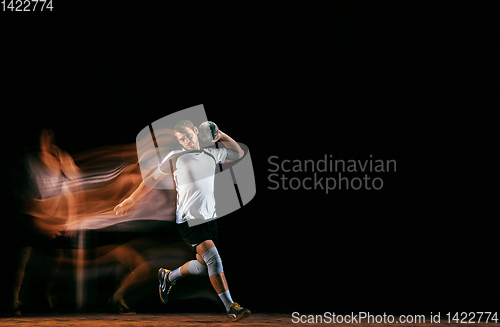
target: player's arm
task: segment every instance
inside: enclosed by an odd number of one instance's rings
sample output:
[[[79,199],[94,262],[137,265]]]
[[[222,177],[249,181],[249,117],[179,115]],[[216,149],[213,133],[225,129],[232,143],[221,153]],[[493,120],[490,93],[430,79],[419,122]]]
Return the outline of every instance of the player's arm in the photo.
[[[125,214],[153,188],[167,175],[160,170],[158,167],[151,175],[145,178],[134,192],[127,198],[119,204],[114,208],[116,215],[121,216]]]
[[[227,150],[227,155],[225,161],[223,162],[229,162],[242,158],[244,154],[244,152],[237,142],[228,135],[223,132],[219,130],[218,136],[211,142],[221,141],[224,145],[228,151]]]

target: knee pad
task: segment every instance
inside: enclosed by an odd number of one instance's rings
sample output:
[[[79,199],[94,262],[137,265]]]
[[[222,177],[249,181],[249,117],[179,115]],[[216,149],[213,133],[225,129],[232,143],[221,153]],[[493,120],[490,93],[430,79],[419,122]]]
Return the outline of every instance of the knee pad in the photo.
[[[221,259],[216,248],[217,247],[212,247],[205,251],[203,255],[203,260],[205,261],[208,271],[208,273],[209,277],[223,272],[223,268]]]
[[[198,260],[193,260],[188,263],[188,269],[190,274],[195,275],[206,275],[207,273],[207,267],[199,262]]]

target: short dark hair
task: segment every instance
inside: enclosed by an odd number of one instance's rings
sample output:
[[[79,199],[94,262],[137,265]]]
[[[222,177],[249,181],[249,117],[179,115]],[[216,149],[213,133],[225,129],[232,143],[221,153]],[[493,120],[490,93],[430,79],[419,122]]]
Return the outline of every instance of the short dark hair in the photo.
[[[177,123],[174,128],[174,131],[179,132],[186,132],[184,131],[188,128],[194,131],[194,127],[195,127],[191,121],[187,120],[182,120]]]

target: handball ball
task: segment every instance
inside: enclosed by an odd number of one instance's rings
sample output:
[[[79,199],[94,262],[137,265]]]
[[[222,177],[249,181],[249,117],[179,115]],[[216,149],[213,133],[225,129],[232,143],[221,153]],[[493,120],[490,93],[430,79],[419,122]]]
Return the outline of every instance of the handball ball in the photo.
[[[202,140],[206,142],[209,142],[213,140],[217,137],[219,129],[215,123],[210,121],[204,121],[199,127],[199,135]]]

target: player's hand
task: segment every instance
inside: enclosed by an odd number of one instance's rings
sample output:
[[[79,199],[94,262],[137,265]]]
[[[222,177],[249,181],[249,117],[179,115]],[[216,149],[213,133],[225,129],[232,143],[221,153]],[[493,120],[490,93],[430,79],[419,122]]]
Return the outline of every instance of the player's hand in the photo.
[[[116,215],[118,216],[122,216],[124,215],[134,206],[135,202],[129,198],[127,198],[121,203],[117,205],[114,209]]]
[[[218,130],[218,132],[217,137],[213,140],[210,142],[214,142],[214,143],[218,141],[223,137],[224,133],[222,131]]]

